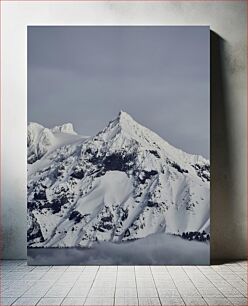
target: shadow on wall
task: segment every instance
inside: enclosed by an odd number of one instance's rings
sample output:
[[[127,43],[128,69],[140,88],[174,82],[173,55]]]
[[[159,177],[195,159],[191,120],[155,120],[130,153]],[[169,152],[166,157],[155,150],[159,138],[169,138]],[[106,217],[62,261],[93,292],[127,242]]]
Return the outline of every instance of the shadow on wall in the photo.
[[[232,164],[230,130],[230,113],[228,109],[228,104],[227,87],[224,68],[225,40],[211,30],[210,35],[210,111],[211,129],[211,263],[224,263],[230,258],[239,258],[238,242],[240,239],[240,233],[238,225],[235,221],[235,200],[233,195],[234,175],[234,169]]]

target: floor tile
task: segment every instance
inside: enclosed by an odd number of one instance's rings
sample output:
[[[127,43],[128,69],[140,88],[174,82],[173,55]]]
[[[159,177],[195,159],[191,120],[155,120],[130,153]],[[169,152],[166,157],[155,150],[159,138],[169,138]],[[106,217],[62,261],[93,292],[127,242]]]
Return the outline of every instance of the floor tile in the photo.
[[[138,297],[157,297],[158,295],[158,293],[155,287],[150,288],[146,287],[148,288],[142,287],[138,287]]]
[[[6,297],[1,297],[1,305],[8,306],[6,305],[11,305],[14,301],[15,303],[16,298],[12,298],[8,297],[4,298]]]
[[[149,297],[145,297],[147,298],[138,298],[139,302],[139,306],[149,306],[147,305],[159,306],[161,305],[160,300],[157,298]]]
[[[136,281],[138,287],[143,287],[141,288],[147,287],[152,288],[150,287],[155,287],[155,284],[153,280],[151,279],[143,279],[137,278]]]
[[[222,288],[218,287],[218,288],[222,294],[226,297],[243,297],[242,293],[237,290],[231,286],[230,285],[226,288]]]
[[[164,306],[178,305],[182,306],[180,305],[185,305],[184,301],[180,298],[176,298],[162,297],[161,299],[160,297],[161,305]]]
[[[90,290],[90,286],[86,284],[87,285],[82,284],[84,285],[74,286],[73,286],[71,290],[69,292],[67,296],[70,297],[87,297],[88,294]]]
[[[122,280],[117,280],[116,285],[116,287],[136,287],[136,284],[135,280],[134,280],[120,279]]]
[[[63,300],[63,298],[42,298],[38,303],[37,305],[41,305],[48,306],[55,305],[57,306],[61,304]]]
[[[23,295],[23,293],[28,289],[18,289],[20,290],[11,288],[10,289],[4,290],[1,294],[2,297],[14,297],[18,298]]]
[[[183,299],[186,305],[191,305],[196,306],[196,305],[198,306],[207,305],[204,299],[200,297],[183,297]]]
[[[83,306],[85,302],[85,298],[65,298],[62,303],[61,305],[66,305],[70,306],[68,305],[73,306],[71,305],[75,306],[73,305],[77,306],[75,305]]]
[[[176,297],[180,297],[180,295],[177,289],[174,289],[160,288],[161,287],[157,288],[159,296],[160,297],[172,297],[172,298]]]
[[[118,274],[122,272],[132,272],[130,273],[134,272],[135,268],[134,266],[118,266]]]
[[[39,271],[46,272],[51,269],[51,266],[35,266],[33,270],[33,272],[38,272]]]
[[[66,270],[66,272],[79,272],[77,271],[82,272],[85,268],[85,266],[69,266]]]
[[[223,296],[223,294],[218,290],[214,288],[214,289],[206,287],[204,288],[198,288],[200,287],[197,288],[201,296],[205,297],[214,298],[222,298]]]
[[[115,305],[124,306],[128,305],[132,306],[134,305],[138,305],[138,298],[130,298],[120,297],[116,297],[115,300]]]
[[[63,272],[69,267],[67,266],[53,266],[50,268],[50,272]]]
[[[22,297],[18,299],[12,304],[15,305],[21,305],[28,306],[26,305],[30,306],[34,305],[35,306],[38,302],[41,299],[39,298],[32,298],[26,297],[22,298]]]
[[[25,297],[43,297],[47,292],[50,288],[51,286],[51,284],[45,284],[42,282],[37,284],[36,284],[33,286],[22,295]]]
[[[178,289],[179,292],[182,297],[201,297],[200,293],[194,288],[186,290],[184,289],[185,290]]]
[[[62,286],[56,285],[54,286],[48,290],[48,291],[45,295],[45,297],[49,297],[53,298],[64,297],[67,295],[71,288],[71,285],[70,287],[66,286]]]
[[[137,297],[137,289],[135,288],[119,287],[117,287],[115,293],[115,297],[123,297],[130,298]]]
[[[119,267],[115,266],[100,266],[99,271],[102,272],[102,271],[107,272],[117,272],[118,269],[117,268]]]
[[[222,297],[224,298],[204,298],[208,305],[213,306],[218,306],[216,305],[221,306],[232,305],[230,301],[226,298]]]
[[[238,306],[244,305],[248,305],[248,299],[246,298],[228,298],[229,301],[234,305],[240,305]]]
[[[79,286],[84,286],[82,285],[86,286],[86,285],[91,287],[92,283],[93,285],[94,279],[90,279],[86,280],[87,279],[81,279],[83,278],[79,277],[74,284],[74,285]]]
[[[84,305],[92,306],[96,305],[97,306],[105,306],[103,305],[109,306],[114,305],[114,298],[87,298]]]
[[[86,266],[84,270],[85,273],[88,273],[90,272],[93,273],[91,272],[95,273],[99,270],[99,266]]]
[[[105,287],[103,288],[110,287],[115,287],[115,280],[95,280],[92,287],[94,288]]]
[[[172,288],[170,289],[176,288],[175,285],[175,283],[173,281],[169,280],[156,280],[155,278],[155,283],[156,287],[167,288]]]
[[[108,287],[104,288],[92,288],[89,293],[88,297],[100,297],[98,298],[106,297],[110,298],[114,296],[114,294],[115,288],[113,287]]]

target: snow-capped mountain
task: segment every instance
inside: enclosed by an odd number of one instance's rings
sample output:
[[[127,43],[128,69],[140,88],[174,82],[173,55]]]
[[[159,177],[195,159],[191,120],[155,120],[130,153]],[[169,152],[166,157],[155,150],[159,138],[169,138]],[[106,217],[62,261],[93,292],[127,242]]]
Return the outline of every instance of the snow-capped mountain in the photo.
[[[64,124],[60,126],[56,126],[51,129],[46,128],[39,124],[38,123],[30,122],[27,128],[27,158],[28,164],[32,164],[43,157],[46,154],[63,145],[75,142],[77,140],[82,138],[75,132],[71,123]]]
[[[209,161],[200,156],[188,154],[170,145],[155,133],[136,122],[131,116],[124,112],[120,112],[117,118],[109,123],[106,128],[93,137],[85,138],[66,131],[73,131],[73,129],[56,128],[52,130],[46,129],[34,123],[29,126],[28,141],[28,159],[29,163],[28,176],[28,247],[71,247],[80,246],[89,247],[99,241],[121,242],[144,238],[152,234],[165,233],[180,235],[190,232],[209,232],[210,176],[210,166]],[[62,140],[61,136],[67,133],[70,137]]]

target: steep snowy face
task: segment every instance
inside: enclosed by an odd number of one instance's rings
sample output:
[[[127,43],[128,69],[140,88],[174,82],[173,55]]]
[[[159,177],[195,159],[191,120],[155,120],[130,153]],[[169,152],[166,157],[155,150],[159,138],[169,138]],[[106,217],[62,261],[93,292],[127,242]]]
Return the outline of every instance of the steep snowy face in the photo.
[[[188,154],[179,149],[175,148],[155,133],[140,124],[133,119],[128,113],[121,111],[116,119],[110,122],[108,126],[101,132],[97,136],[98,138],[107,141],[111,141],[116,143],[116,147],[122,145],[122,140],[124,145],[128,146],[128,145],[136,143],[146,149],[156,149],[163,152],[167,157],[179,160],[177,161],[184,164],[191,163],[205,163],[209,164],[209,161],[205,159],[201,156],[197,155]]]
[[[28,157],[28,163],[32,163],[39,159],[47,152],[49,147],[53,144],[54,140],[54,136],[52,132],[48,129],[36,123],[30,123],[28,124],[27,135],[27,144],[28,154],[27,159]]]
[[[120,112],[117,118],[109,123],[105,129],[93,137],[62,146],[42,157],[28,179],[28,242],[31,247],[43,246],[48,247],[59,247],[90,246],[98,241],[106,241],[119,242],[143,238],[156,233],[170,233],[180,235],[190,232],[204,232],[209,233],[209,196],[210,168],[209,161],[200,156],[192,155],[186,153],[173,147],[156,134],[136,122],[131,116],[124,112]]]
[[[56,126],[51,129],[45,128],[41,125],[36,123],[30,122],[27,128],[27,158],[28,164],[32,164],[43,157],[44,155],[58,147],[66,143],[70,143],[80,138],[77,134],[73,129],[73,127],[71,123],[64,124],[60,126]]]

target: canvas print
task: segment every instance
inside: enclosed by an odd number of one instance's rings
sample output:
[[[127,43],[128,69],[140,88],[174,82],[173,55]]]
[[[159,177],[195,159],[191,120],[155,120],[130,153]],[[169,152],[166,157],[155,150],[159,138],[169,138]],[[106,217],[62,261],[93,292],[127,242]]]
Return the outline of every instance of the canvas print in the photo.
[[[210,264],[210,154],[209,39],[209,27],[205,26],[29,26],[28,31],[28,115],[27,138],[27,235],[28,263],[40,265],[55,264],[79,265],[84,264],[122,265],[165,264],[171,265]]]

